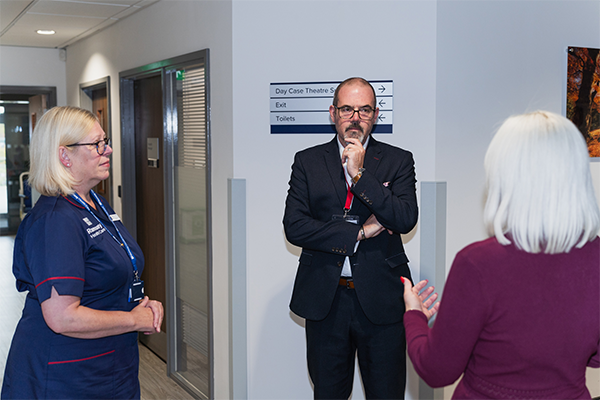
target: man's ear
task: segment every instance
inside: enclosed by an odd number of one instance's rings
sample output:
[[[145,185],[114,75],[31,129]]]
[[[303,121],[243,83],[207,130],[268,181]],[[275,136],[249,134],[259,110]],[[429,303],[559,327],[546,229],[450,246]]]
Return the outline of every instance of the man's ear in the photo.
[[[59,149],[59,158],[61,162],[65,167],[69,167],[71,166],[71,162],[66,147],[62,146],[60,146]]]
[[[336,109],[334,105],[330,105],[329,110],[329,112],[332,124],[333,123],[335,123],[335,117]]]

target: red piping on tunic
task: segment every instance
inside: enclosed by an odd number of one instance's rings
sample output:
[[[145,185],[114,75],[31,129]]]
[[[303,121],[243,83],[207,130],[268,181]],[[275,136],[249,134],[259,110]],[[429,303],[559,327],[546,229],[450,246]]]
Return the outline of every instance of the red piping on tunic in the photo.
[[[72,201],[66,196],[61,196],[70,203],[77,207],[81,209],[84,209],[84,207],[76,203],[75,203]]]
[[[81,359],[74,360],[58,361],[48,362],[48,365],[60,364],[76,362],[84,361],[96,358],[110,354],[115,352],[115,350],[113,350],[108,352],[94,356]]]
[[[54,277],[48,278],[44,280],[35,286],[36,289],[42,284],[50,280],[63,279],[72,279],[76,280],[85,281],[83,278],[77,277],[63,276],[65,277]]]

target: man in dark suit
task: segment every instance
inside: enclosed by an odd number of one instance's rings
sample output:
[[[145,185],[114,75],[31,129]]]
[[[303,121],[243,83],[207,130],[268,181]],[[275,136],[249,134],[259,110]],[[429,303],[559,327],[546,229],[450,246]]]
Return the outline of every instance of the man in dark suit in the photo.
[[[376,141],[370,134],[379,112],[373,87],[363,78],[351,78],[339,84],[329,111],[338,133],[332,141],[298,152],[293,163],[283,223],[288,242],[302,248],[290,306],[292,311],[306,320],[307,356],[309,373],[314,385],[314,397],[318,399],[347,399],[351,394],[354,371],[355,354],[357,354],[366,397],[370,399],[404,399],[406,372],[405,352],[403,286],[400,277],[412,278],[400,234],[409,232],[416,225],[418,214],[415,187],[414,161],[410,152]]]

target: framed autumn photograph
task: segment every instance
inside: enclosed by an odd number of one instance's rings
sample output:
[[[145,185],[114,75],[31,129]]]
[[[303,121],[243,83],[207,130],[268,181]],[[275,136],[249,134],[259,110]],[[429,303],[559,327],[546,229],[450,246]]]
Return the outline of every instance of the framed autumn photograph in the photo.
[[[568,54],[567,99],[566,115],[580,130],[587,142],[590,157],[600,157],[600,49],[575,47],[568,47]]]

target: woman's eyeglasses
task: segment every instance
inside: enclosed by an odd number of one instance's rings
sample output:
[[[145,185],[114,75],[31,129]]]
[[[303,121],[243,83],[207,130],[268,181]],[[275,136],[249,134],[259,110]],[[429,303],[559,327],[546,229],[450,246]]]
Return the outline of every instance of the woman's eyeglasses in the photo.
[[[103,139],[93,143],[78,143],[74,144],[66,145],[66,147],[81,146],[86,145],[95,146],[97,151],[98,155],[102,155],[105,153],[107,146],[111,146],[111,139],[109,138],[105,138]]]

